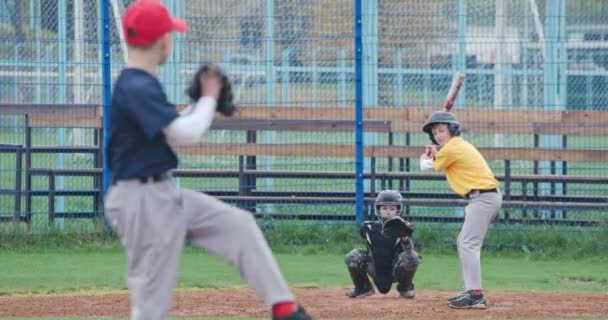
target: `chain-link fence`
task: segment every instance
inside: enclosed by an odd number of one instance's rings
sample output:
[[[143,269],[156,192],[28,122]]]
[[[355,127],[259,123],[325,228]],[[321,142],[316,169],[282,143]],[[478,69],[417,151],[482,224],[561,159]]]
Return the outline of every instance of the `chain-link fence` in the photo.
[[[65,220],[61,218],[63,214],[87,212],[97,215],[101,213],[100,197],[95,194],[100,190],[100,179],[77,174],[63,175],[49,175],[47,170],[85,170],[101,167],[99,148],[91,147],[99,144],[99,124],[77,121],[84,116],[93,115],[102,98],[101,62],[100,3],[96,1],[72,0],[38,0],[34,1],[8,0],[0,2],[0,113],[1,146],[0,161],[0,208],[2,221],[21,220],[33,225],[46,226],[48,221],[63,226]]]
[[[468,76],[453,111],[463,123],[464,137],[480,149],[499,179],[506,201],[500,218],[506,229],[515,224],[564,224],[593,229],[606,222],[607,165],[608,75],[608,5],[600,1],[480,0],[379,1],[375,0],[163,0],[172,13],[187,20],[189,33],[175,35],[174,53],[158,74],[171,101],[181,106],[189,103],[183,91],[201,62],[220,62],[235,83],[235,95],[242,112],[231,122],[220,118],[198,146],[180,150],[180,172],[176,173],[178,185],[208,192],[263,217],[319,221],[353,221],[357,210],[360,215],[373,215],[373,198],[380,189],[399,189],[406,198],[406,215],[430,228],[455,227],[463,219],[462,202],[439,176],[418,172],[418,156],[429,139],[420,129],[428,114],[441,108],[454,72],[463,72]],[[102,212],[101,116],[104,105],[104,70],[114,79],[125,63],[128,51],[120,31],[120,17],[131,0],[8,0],[0,3],[0,86],[1,155],[0,214],[4,223],[15,219],[44,225],[62,223],[87,224],[77,219],[60,219],[64,216],[88,217]],[[356,196],[364,197],[364,208],[355,207]],[[102,63],[105,54],[112,56],[109,68]],[[102,37],[105,25],[111,30],[109,40]],[[362,183],[364,194],[356,194],[356,183]],[[361,110],[362,123],[355,121],[356,110]],[[363,133],[362,141],[355,140],[357,130]],[[104,52],[103,41],[109,41],[110,49]]]

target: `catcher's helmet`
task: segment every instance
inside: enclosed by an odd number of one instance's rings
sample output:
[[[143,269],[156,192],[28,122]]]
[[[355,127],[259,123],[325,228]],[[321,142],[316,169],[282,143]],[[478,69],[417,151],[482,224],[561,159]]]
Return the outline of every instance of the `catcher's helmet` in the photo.
[[[397,215],[401,215],[402,210],[403,206],[403,198],[401,194],[397,191],[391,190],[384,190],[379,193],[376,198],[375,203],[375,214],[380,220],[380,206],[385,205],[395,205],[397,208]]]
[[[432,133],[432,128],[434,124],[443,123],[447,124],[449,132],[453,136],[459,136],[461,132],[460,129],[461,124],[453,114],[449,112],[443,111],[436,111],[429,117],[423,127],[423,131],[429,134],[430,139],[433,143],[437,144]]]

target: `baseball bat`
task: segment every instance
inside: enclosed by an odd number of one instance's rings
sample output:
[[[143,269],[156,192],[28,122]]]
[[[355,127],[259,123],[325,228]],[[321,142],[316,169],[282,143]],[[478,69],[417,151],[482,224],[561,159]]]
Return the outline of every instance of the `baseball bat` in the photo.
[[[447,96],[444,105],[444,111],[449,112],[452,108],[466,77],[466,75],[460,72],[456,72],[453,77],[451,85]]]

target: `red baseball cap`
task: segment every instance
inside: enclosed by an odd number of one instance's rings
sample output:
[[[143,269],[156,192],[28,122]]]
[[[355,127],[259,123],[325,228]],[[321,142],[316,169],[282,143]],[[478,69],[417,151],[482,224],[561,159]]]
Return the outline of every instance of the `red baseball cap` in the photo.
[[[127,8],[123,17],[123,28],[125,37],[128,44],[136,46],[145,46],[153,43],[167,33],[174,31],[183,32],[187,32],[187,25],[185,21],[172,17],[165,6],[158,0],[137,0]]]

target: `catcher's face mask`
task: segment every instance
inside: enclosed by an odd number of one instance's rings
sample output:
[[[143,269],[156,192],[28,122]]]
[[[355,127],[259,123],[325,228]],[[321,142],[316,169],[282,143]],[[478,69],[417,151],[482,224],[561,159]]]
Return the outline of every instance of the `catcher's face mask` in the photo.
[[[385,220],[392,218],[398,215],[398,210],[399,212],[397,205],[383,205],[379,206],[379,214],[382,219]]]

